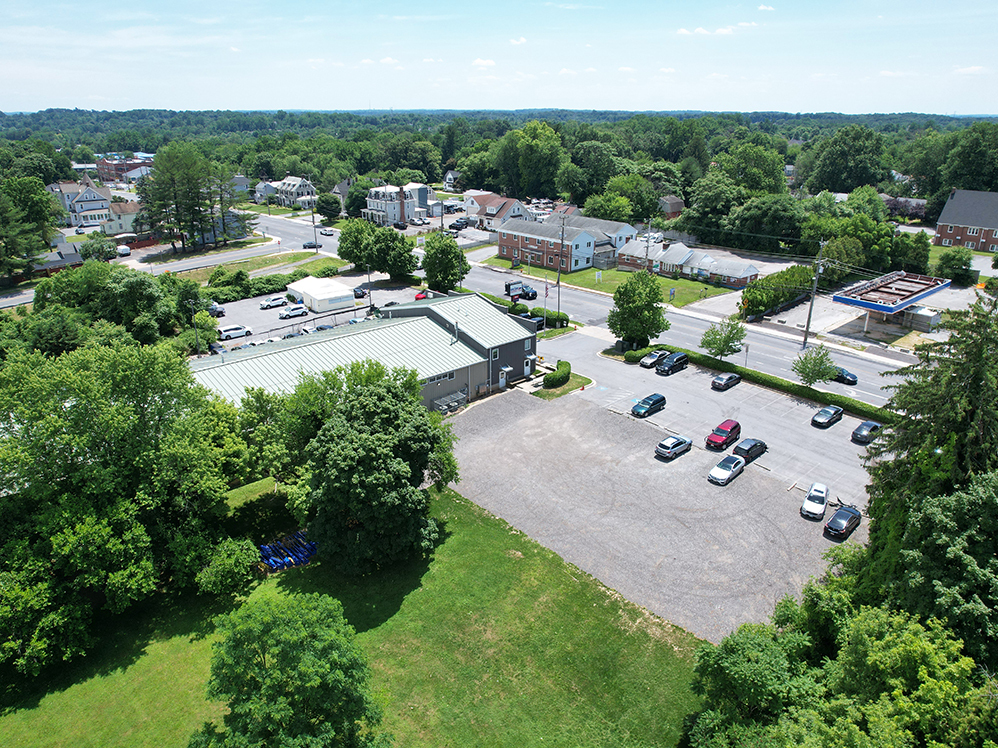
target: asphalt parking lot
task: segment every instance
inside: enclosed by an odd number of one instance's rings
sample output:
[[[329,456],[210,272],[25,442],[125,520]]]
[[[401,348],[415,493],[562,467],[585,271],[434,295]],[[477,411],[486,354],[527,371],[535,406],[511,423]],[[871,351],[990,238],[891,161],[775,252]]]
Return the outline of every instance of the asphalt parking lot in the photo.
[[[767,620],[776,601],[785,594],[799,594],[807,580],[826,569],[820,554],[834,544],[822,534],[822,523],[803,519],[798,512],[806,487],[792,489],[771,470],[768,454],[749,464],[744,473],[724,488],[706,482],[706,474],[722,455],[702,449],[702,440],[689,452],[668,463],[654,456],[654,447],[664,433],[653,423],[636,420],[572,395],[548,403],[517,389],[475,404],[452,421],[457,437],[456,453],[461,469],[461,493],[637,604],[703,638],[716,642],[743,622]],[[865,539],[865,522],[854,539]]]
[[[865,448],[849,440],[858,420],[847,416],[826,430],[809,425],[816,405],[743,382],[723,393],[709,389],[713,373],[691,367],[670,377],[601,357],[552,355],[553,343],[583,336],[575,334],[542,342],[545,358],[570,357],[574,370],[596,379],[593,385],[549,404],[519,389],[479,402],[453,419],[462,478],[460,492],[634,602],[704,638],[716,642],[743,622],[766,620],[780,596],[799,593],[808,579],[826,570],[821,554],[836,543],[822,535],[823,523],[803,519],[798,512],[807,487],[814,481],[828,483],[834,501],[865,507],[866,472],[860,460]],[[762,438],[770,448],[726,487],[707,483],[706,474],[731,448],[720,453],[704,449],[703,438],[725,417],[741,421],[743,438]],[[675,432],[693,439],[693,450],[668,463],[654,455],[656,442]],[[641,421],[628,414],[633,403],[653,391],[667,394],[666,409]],[[865,543],[868,531],[865,519],[851,539]]]

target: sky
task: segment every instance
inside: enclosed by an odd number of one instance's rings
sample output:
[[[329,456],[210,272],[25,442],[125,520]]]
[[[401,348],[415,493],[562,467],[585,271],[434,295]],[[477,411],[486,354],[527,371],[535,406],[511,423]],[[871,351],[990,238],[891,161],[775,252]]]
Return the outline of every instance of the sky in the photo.
[[[215,110],[519,109],[760,111],[869,113],[998,114],[998,3],[993,0],[891,0],[765,0],[764,4],[690,0],[584,0],[580,2],[442,2],[259,0],[146,0],[59,3],[48,0],[0,0],[0,112],[31,112],[49,108]]]

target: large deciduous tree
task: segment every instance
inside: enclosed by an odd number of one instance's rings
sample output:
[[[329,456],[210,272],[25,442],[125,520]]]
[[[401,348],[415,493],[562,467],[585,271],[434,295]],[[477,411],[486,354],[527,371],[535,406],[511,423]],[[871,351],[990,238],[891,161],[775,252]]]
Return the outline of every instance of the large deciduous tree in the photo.
[[[364,269],[369,265],[374,265],[371,253],[371,240],[375,227],[368,221],[361,219],[348,219],[343,224],[340,231],[337,252],[340,258],[355,265],[359,269]]]
[[[813,193],[823,190],[848,193],[862,185],[877,185],[888,174],[883,162],[885,148],[882,136],[869,128],[861,125],[850,125],[840,129],[830,138],[819,145],[814,170],[807,184]]]
[[[235,408],[213,400],[195,385],[185,359],[166,347],[114,346],[77,349],[55,358],[19,352],[11,353],[0,371],[0,471],[6,490],[0,506],[0,661],[10,662],[21,672],[37,672],[44,666],[85,653],[92,641],[91,622],[98,609],[121,613],[162,585],[195,584],[197,571],[208,564],[212,545],[221,538],[216,512],[226,489],[227,470],[238,479],[245,449],[237,436]]]
[[[687,207],[676,221],[678,229],[696,235],[701,242],[712,244],[722,243],[725,237],[725,221],[734,209],[743,203],[744,198],[743,191],[728,174],[717,168],[711,168],[707,174],[695,182],[691,189]]]
[[[369,245],[371,268],[380,272],[388,273],[392,279],[404,279],[410,276],[416,269],[418,265],[418,260],[414,254],[410,245],[404,235],[390,227],[378,227],[373,230]]]
[[[220,640],[213,646],[208,692],[210,698],[226,701],[228,708],[222,730],[209,722],[190,738],[190,748],[232,748],[236,746],[310,748],[329,746],[352,748],[390,744],[375,732],[381,721],[381,711],[370,695],[370,672],[351,626],[344,619],[342,606],[337,600],[316,594],[285,596],[254,596],[234,612],[220,618],[215,629]]]
[[[322,386],[317,382],[305,386],[325,391],[328,413],[321,428],[307,446],[309,480],[295,489],[293,503],[302,522],[306,521],[323,557],[342,573],[361,574],[432,551],[438,532],[436,522],[429,517],[427,481],[441,486],[457,479],[457,468],[452,453],[453,437],[438,415],[423,406],[420,384],[414,372],[398,369],[390,372],[380,364],[366,360],[338,370]],[[307,434],[314,419],[307,416],[301,424]]]
[[[472,268],[464,254],[452,237],[440,232],[436,232],[427,237],[424,248],[423,267],[425,271],[427,283],[430,288],[441,293],[446,293],[459,287],[464,278]]]
[[[662,289],[657,279],[647,272],[642,271],[635,273],[617,288],[614,294],[614,308],[610,310],[607,322],[609,328],[615,336],[638,347],[648,346],[649,341],[669,329],[670,325],[664,315]]]
[[[320,214],[326,221],[333,221],[338,219],[342,211],[342,204],[339,197],[331,193],[323,193],[318,196],[316,206],[316,212]]]
[[[757,251],[776,252],[795,249],[800,239],[803,213],[798,202],[785,194],[767,194],[749,199],[744,205],[734,208],[729,216],[721,223],[728,229],[727,241],[734,246]]]
[[[85,260],[92,259],[100,261],[108,261],[117,257],[117,244],[115,240],[100,231],[94,231],[79,246],[79,254]]]

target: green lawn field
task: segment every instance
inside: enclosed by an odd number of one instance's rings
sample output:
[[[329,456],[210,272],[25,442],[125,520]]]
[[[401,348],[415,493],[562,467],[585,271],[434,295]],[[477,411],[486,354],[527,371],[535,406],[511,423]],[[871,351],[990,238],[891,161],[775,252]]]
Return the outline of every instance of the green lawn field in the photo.
[[[695,638],[640,609],[498,519],[449,490],[434,497],[432,512],[443,528],[441,541],[430,559],[358,580],[339,577],[318,564],[281,573],[260,583],[252,595],[321,592],[340,599],[372,666],[374,693],[386,712],[384,727],[396,736],[396,746],[482,746],[641,747],[677,745],[684,717],[700,703],[690,690]],[[124,616],[100,622],[101,641],[89,657],[34,680],[4,673],[0,732],[5,747],[181,747],[203,720],[219,718],[225,706],[204,700],[214,616],[233,605],[187,597],[154,600]],[[272,492],[255,497],[249,488],[230,497],[240,526],[257,539],[291,521]]]

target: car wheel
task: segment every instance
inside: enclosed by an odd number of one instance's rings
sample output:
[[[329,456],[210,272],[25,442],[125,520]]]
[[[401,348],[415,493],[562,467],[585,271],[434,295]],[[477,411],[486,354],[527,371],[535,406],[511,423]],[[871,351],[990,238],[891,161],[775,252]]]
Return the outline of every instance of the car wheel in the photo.
[[[251,335],[251,331],[249,330],[248,330],[244,333],[244,337],[247,337]]]

